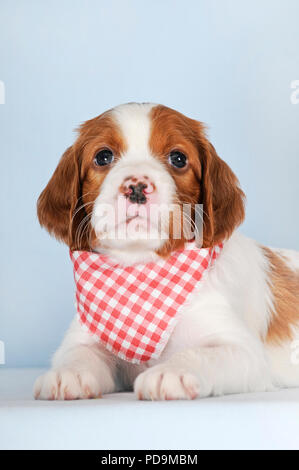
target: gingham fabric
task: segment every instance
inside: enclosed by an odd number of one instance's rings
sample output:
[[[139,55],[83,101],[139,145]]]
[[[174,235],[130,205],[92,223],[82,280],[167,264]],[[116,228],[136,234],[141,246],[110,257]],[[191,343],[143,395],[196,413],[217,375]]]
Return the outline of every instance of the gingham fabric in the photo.
[[[221,252],[222,244],[209,249],[197,249],[194,243],[189,243],[184,250],[175,252],[169,258],[153,262],[125,267],[115,263],[106,256],[94,252],[78,251],[69,252],[74,266],[74,275],[76,286],[76,306],[80,322],[85,329],[97,336],[99,341],[110,351],[124,360],[134,363],[139,363],[158,358],[163,350],[178,320],[181,307],[187,302],[190,295],[198,286],[205,272]]]

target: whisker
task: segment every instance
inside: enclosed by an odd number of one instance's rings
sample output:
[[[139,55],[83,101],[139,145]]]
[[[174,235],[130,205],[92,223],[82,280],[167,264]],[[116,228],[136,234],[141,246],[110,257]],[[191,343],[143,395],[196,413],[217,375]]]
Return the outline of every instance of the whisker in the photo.
[[[90,220],[87,220],[91,218],[91,214],[87,214],[81,221],[78,226],[75,233],[75,243],[78,247],[79,246],[84,234],[85,230],[89,225]]]
[[[86,203],[85,203],[78,207],[74,213],[73,212],[72,220],[72,222],[74,218],[78,213],[79,211],[88,206],[94,204],[94,202],[88,202]]]

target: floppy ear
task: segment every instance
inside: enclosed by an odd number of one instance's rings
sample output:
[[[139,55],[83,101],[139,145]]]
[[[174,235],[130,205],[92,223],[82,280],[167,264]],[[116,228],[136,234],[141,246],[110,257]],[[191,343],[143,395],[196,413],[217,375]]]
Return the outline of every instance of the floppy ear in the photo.
[[[204,216],[203,237],[203,247],[210,247],[230,237],[234,229],[241,224],[244,218],[245,214],[244,202],[245,196],[239,185],[239,181],[228,165],[218,156],[212,144],[206,140],[202,144],[202,151],[203,155],[202,162],[202,168],[201,197],[200,201],[203,205]]]
[[[63,155],[54,173],[46,187],[41,194],[38,200],[37,207],[37,212],[40,224],[46,228],[50,234],[69,245],[72,248],[75,242],[75,235],[79,224],[86,214],[84,209],[77,211],[80,205],[81,191],[80,177],[79,158],[73,146],[67,149]]]

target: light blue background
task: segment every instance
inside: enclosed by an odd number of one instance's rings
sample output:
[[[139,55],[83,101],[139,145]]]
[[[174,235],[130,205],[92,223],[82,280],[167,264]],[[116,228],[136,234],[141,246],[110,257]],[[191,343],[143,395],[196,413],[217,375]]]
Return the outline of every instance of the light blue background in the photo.
[[[208,124],[212,141],[220,154],[236,172],[247,195],[247,219],[241,230],[265,244],[299,248],[298,197],[299,105],[291,104],[291,82],[299,78],[299,2],[295,0],[254,0],[249,1],[207,0],[117,0],[97,1],[53,0],[46,2],[35,0],[2,0],[0,7],[0,78],[6,86],[6,104],[0,105],[1,205],[1,264],[0,339],[6,342],[6,366],[43,366],[58,345],[74,313],[73,300],[73,278],[67,248],[51,238],[39,227],[36,216],[36,199],[48,180],[64,150],[74,139],[73,129],[80,123],[119,103],[131,101],[148,101],[161,102]]]

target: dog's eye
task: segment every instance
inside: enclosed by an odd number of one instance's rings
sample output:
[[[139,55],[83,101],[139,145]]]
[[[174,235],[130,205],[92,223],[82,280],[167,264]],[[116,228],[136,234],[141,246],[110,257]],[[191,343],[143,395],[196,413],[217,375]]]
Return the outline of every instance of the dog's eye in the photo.
[[[187,157],[182,152],[178,151],[172,151],[170,154],[168,159],[170,164],[175,167],[180,169],[186,166],[187,164]]]
[[[94,159],[96,165],[100,166],[104,166],[109,164],[114,160],[114,156],[112,151],[108,149],[104,149],[99,152],[96,155]]]

